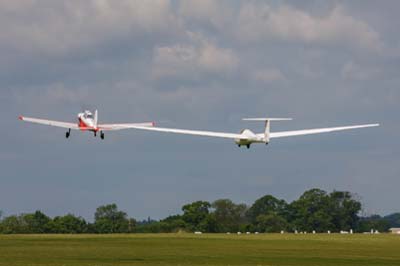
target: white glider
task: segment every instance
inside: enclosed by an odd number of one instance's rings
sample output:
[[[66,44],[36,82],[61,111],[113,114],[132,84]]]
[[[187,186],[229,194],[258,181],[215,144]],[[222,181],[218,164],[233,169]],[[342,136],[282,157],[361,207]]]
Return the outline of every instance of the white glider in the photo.
[[[218,132],[206,131],[192,130],[168,128],[156,127],[136,126],[132,126],[132,128],[151,131],[163,132],[181,134],[193,135],[211,137],[217,137],[222,138],[233,139],[240,148],[242,145],[250,148],[251,143],[262,143],[267,144],[271,141],[269,139],[295,136],[315,134],[324,133],[354,129],[373,127],[379,126],[379,124],[370,124],[335,127],[311,129],[300,130],[290,131],[274,132],[270,132],[270,121],[280,121],[293,120],[290,118],[246,118],[242,120],[249,121],[260,121],[265,122],[264,133],[257,134],[248,129],[244,129],[239,133],[232,133]]]
[[[154,122],[136,123],[109,124],[98,124],[98,111],[96,110],[94,114],[87,110],[78,114],[78,123],[73,123],[65,122],[50,120],[19,116],[19,119],[23,121],[57,127],[65,128],[69,129],[68,130],[65,135],[66,138],[70,137],[71,129],[76,130],[93,132],[95,137],[100,130],[100,139],[104,139],[104,131],[118,130],[134,128],[138,126],[145,128],[154,126]]]

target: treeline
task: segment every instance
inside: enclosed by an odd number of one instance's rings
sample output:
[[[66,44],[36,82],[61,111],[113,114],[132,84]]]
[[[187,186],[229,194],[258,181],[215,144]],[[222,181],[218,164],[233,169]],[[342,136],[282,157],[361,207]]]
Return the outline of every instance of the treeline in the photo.
[[[94,223],[89,223],[81,217],[78,217],[72,214],[68,214],[64,216],[57,216],[52,219],[40,211],[39,210],[33,213],[22,214],[18,215],[13,215],[3,218],[0,222],[0,233],[7,234],[23,234],[60,233],[67,233],[71,234],[88,233],[129,233],[134,232],[136,224],[135,219],[129,218],[125,212],[118,210],[116,204],[111,204],[109,205],[101,206],[96,209]]]
[[[356,232],[364,232],[373,229],[382,232],[386,231],[391,227],[400,227],[400,212],[384,217],[376,215],[365,217],[359,217],[362,207],[361,203],[352,193],[344,191],[334,191],[330,193],[319,189],[312,189],[303,193],[299,198],[290,203],[270,195],[264,196],[258,199],[250,206],[243,204],[237,204],[228,199],[220,199],[211,203],[206,201],[198,201],[182,206],[182,214],[174,215],[158,221],[149,219],[144,221],[138,222],[122,211],[114,204],[101,206],[96,209],[93,223],[89,223],[82,218],[71,214],[50,218],[40,211],[26,214],[8,216],[0,220],[0,233],[10,234],[15,233],[136,233],[187,232],[197,231],[215,233],[238,232],[277,232],[284,231],[291,232],[298,231],[335,232],[352,230]]]

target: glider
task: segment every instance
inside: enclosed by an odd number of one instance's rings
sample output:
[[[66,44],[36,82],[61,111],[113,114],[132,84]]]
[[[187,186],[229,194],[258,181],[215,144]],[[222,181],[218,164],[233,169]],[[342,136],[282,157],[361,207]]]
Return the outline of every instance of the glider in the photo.
[[[104,131],[119,130],[125,129],[136,128],[137,126],[145,128],[154,126],[154,122],[136,123],[109,124],[98,124],[98,111],[96,110],[94,114],[87,110],[78,114],[78,123],[73,123],[65,122],[50,120],[35,118],[20,116],[19,115],[19,119],[23,121],[57,127],[65,128],[69,129],[64,136],[68,139],[71,133],[71,129],[76,130],[93,132],[95,137],[99,131],[101,139],[104,139]]]
[[[133,128],[143,130],[161,132],[181,134],[201,136],[212,137],[216,137],[229,139],[233,139],[236,144],[240,147],[245,145],[248,149],[252,143],[259,143],[268,144],[271,139],[295,136],[315,134],[326,133],[330,132],[347,130],[379,126],[379,124],[370,124],[335,127],[310,129],[276,132],[270,132],[270,125],[271,121],[282,121],[293,120],[290,118],[244,118],[243,121],[260,121],[265,123],[264,132],[257,134],[248,129],[244,129],[239,133],[232,133],[218,132],[206,131],[192,130],[168,128],[156,127],[149,127],[137,125],[131,127]]]

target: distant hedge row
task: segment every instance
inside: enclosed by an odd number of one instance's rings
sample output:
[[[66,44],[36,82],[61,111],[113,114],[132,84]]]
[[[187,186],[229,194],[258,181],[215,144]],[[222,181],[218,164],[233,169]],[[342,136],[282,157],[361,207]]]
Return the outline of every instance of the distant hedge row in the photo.
[[[198,201],[182,206],[182,214],[170,216],[164,219],[157,221],[149,219],[138,223],[134,218],[129,218],[125,212],[118,210],[116,203],[97,207],[94,217],[94,222],[90,223],[72,214],[51,218],[40,211],[24,214],[7,216],[0,220],[0,233],[8,234],[23,233],[150,233],[185,231],[189,232],[198,231],[214,233],[220,233],[244,231],[256,232],[266,232],[295,231],[338,232],[342,230],[360,232],[369,231],[373,229],[382,232],[386,231],[391,227],[400,227],[400,213],[396,213],[383,217],[376,215],[365,217],[358,216],[362,209],[362,205],[355,195],[346,191],[335,191],[328,193],[320,189],[312,189],[305,192],[296,200],[290,203],[270,195],[266,195],[258,199],[250,206],[243,204],[236,204],[228,199],[220,199],[211,203],[206,201]]]

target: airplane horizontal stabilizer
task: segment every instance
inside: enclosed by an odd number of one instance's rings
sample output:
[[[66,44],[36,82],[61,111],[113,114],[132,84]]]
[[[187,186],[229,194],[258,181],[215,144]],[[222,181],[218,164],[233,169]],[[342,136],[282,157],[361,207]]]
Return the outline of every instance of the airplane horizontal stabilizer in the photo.
[[[291,118],[244,118],[241,120],[248,121],[288,121],[293,119]]]

